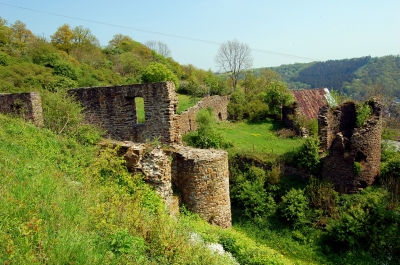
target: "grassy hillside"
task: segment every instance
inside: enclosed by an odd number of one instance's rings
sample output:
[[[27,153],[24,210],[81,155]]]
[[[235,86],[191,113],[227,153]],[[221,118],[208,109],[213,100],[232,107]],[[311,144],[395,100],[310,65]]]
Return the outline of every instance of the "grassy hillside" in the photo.
[[[194,215],[183,213],[178,219],[172,218],[167,214],[160,199],[151,188],[142,182],[140,176],[132,177],[123,166],[123,161],[115,156],[115,151],[107,150],[100,152],[98,147],[93,145],[80,145],[74,139],[57,135],[46,129],[39,129],[18,119],[0,115],[0,174],[1,178],[0,193],[0,263],[5,264],[235,264],[228,256],[215,254],[204,243],[221,243],[226,246],[230,246],[234,256],[243,264],[309,264],[293,258],[288,258],[273,248],[258,244],[246,235],[234,229],[222,229],[209,225]],[[191,236],[194,232],[200,235],[202,242],[195,243]]]

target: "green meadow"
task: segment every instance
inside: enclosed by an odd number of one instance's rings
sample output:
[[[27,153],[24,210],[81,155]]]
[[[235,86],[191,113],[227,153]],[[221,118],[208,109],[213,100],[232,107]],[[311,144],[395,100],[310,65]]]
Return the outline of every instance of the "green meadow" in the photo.
[[[286,153],[286,152],[293,151],[304,143],[304,139],[299,137],[285,138],[280,138],[275,132],[284,126],[279,122],[269,119],[267,120],[262,122],[249,122],[245,121],[237,122],[219,122],[216,127],[217,131],[223,135],[225,140],[233,144],[233,147],[228,148],[228,151],[232,153],[241,153],[263,160],[267,160],[275,158]]]

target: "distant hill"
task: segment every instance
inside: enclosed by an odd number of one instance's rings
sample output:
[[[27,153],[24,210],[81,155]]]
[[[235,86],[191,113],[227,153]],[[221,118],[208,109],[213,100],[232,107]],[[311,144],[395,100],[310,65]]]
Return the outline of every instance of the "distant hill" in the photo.
[[[399,55],[390,55],[382,57],[375,57],[373,58],[369,56],[357,58],[338,60],[329,60],[324,62],[298,63],[269,68],[279,73],[282,77],[283,81],[287,82],[290,89],[301,89],[325,87],[342,92],[356,99],[360,99],[364,97],[369,86],[375,85],[381,87],[381,91],[387,96],[400,98],[400,59]],[[260,69],[253,69],[256,76]]]

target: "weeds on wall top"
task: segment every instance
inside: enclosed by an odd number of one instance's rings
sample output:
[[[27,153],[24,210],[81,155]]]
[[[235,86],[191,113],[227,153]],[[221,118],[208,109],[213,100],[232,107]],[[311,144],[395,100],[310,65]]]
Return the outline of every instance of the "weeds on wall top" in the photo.
[[[357,116],[356,119],[356,125],[357,127],[361,127],[365,125],[367,120],[368,120],[372,113],[372,110],[367,101],[366,103],[358,105],[356,111]]]

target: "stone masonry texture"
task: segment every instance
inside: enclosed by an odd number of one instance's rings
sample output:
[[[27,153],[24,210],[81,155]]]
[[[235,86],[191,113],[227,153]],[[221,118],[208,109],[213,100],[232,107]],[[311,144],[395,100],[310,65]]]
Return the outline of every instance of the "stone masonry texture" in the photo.
[[[97,87],[72,89],[67,92],[76,98],[86,110],[86,121],[89,123],[99,125],[107,131],[111,139],[120,140],[129,140],[137,142],[143,142],[147,139],[152,139],[160,137],[160,140],[165,143],[180,143],[179,126],[177,126],[177,115],[176,113],[178,101],[173,82],[163,82],[159,83],[138,84],[108,87]],[[135,97],[142,97],[144,100],[145,123],[138,123],[135,102]]]
[[[353,102],[348,102],[332,109],[327,106],[322,107],[319,112],[318,120],[321,149],[327,154],[322,160],[322,173],[323,177],[331,181],[334,185],[336,190],[342,193],[355,193],[366,187],[371,185],[379,174],[380,169],[381,151],[382,115],[382,106],[376,99],[372,99],[367,102],[371,108],[373,112],[364,125],[358,128],[356,126],[356,119],[357,115],[356,111],[357,105]],[[360,169],[359,173],[354,169],[358,166]]]
[[[212,108],[217,121],[227,120],[228,115],[227,110],[227,106],[229,102],[229,96],[218,96],[216,95],[214,96],[205,97],[194,106],[185,111],[180,114],[178,119],[180,132],[181,135],[193,131],[197,130],[196,115],[199,110],[210,107]]]
[[[178,100],[173,82],[159,82],[161,83],[140,84],[106,87],[76,88],[68,91],[85,109],[86,122],[97,125],[106,130],[111,141],[102,143],[103,146],[119,146],[119,154],[125,158],[127,168],[133,173],[142,173],[146,182],[153,186],[155,190],[163,199],[170,210],[181,200],[189,209],[211,223],[224,227],[231,227],[231,214],[229,188],[228,156],[226,151],[190,148],[181,145],[181,134],[196,130],[197,126],[195,120],[197,112],[201,109],[210,107],[214,110],[217,120],[226,120],[229,97],[212,96],[205,98],[194,106],[180,115],[176,114]],[[24,93],[20,94],[0,94],[0,112],[22,115],[27,120],[31,120],[37,125],[43,124],[43,120],[40,97],[39,93]],[[135,101],[136,97],[144,98],[145,123],[138,123]],[[160,147],[145,140],[158,139],[161,143],[170,145],[167,152]],[[173,186],[180,195],[178,199],[173,195]]]
[[[173,184],[181,194],[182,202],[192,211],[199,214],[202,218],[213,224],[223,227],[231,227],[231,213],[229,189],[229,180],[228,157],[227,151],[210,149],[197,149],[188,147],[178,146],[172,154],[173,159],[172,166],[173,177],[172,178]]]
[[[0,113],[7,114],[11,114],[16,115],[22,117],[26,121],[31,121],[37,126],[43,125],[43,118],[41,100],[40,94],[36,92],[30,92],[28,93],[1,94],[0,95]]]
[[[155,188],[156,192],[162,197],[169,209],[173,204],[173,192],[172,185],[179,194],[182,201],[191,211],[198,214],[204,219],[213,224],[226,228],[231,226],[231,213],[229,187],[228,155],[226,151],[209,149],[198,149],[176,145],[165,151],[158,146],[152,146],[148,144],[139,143],[135,143],[128,141],[121,142],[113,141],[112,146],[120,146],[119,153],[125,158],[127,167],[132,173],[137,173],[141,172],[144,176],[144,180]]]

